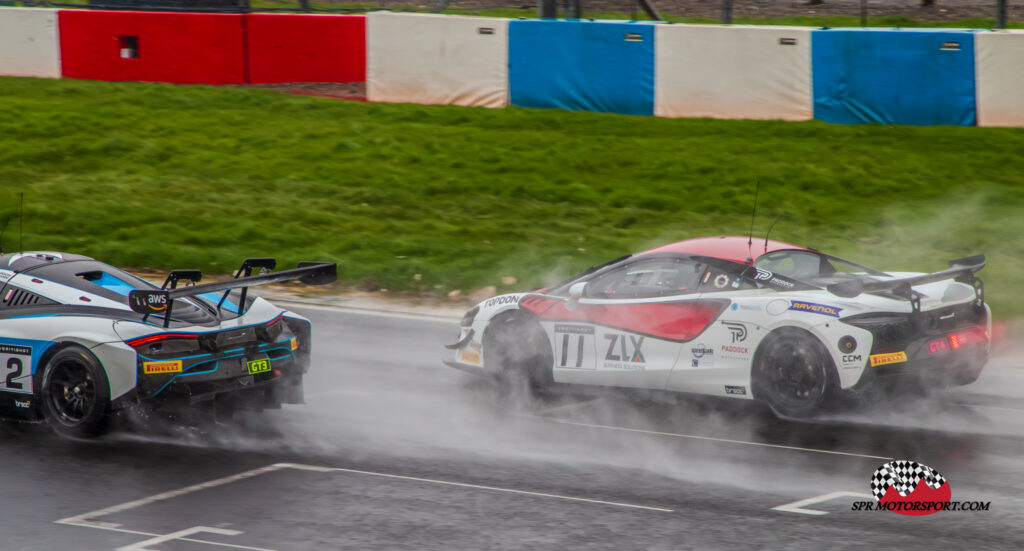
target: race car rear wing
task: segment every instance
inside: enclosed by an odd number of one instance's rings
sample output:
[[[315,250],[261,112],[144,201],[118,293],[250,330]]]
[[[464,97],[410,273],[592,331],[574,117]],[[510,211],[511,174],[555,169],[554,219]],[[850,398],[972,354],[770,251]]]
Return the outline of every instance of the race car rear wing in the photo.
[[[948,269],[928,274],[885,281],[864,282],[860,280],[851,280],[833,284],[826,287],[828,291],[835,295],[846,298],[852,298],[864,293],[890,293],[910,301],[915,312],[919,311],[920,305],[919,297],[913,291],[914,286],[951,279],[970,285],[975,289],[976,296],[979,303],[984,303],[984,289],[982,281],[974,275],[984,267],[986,262],[984,255],[976,255],[950,261]]]
[[[219,282],[176,288],[177,279],[186,279],[193,282],[199,281],[201,274],[196,270],[180,270],[171,272],[164,284],[164,288],[157,290],[132,290],[129,294],[129,306],[135,312],[146,315],[163,315],[165,328],[170,323],[174,300],[206,293],[225,291],[241,288],[242,292],[238,307],[238,316],[244,315],[246,292],[248,287],[294,280],[310,285],[321,285],[333,282],[337,279],[337,267],[335,263],[308,262],[300,262],[297,268],[278,272],[250,275],[253,268],[271,269],[277,264],[273,259],[263,258],[246,260],[234,279]],[[218,309],[227,297],[226,292],[218,305]]]

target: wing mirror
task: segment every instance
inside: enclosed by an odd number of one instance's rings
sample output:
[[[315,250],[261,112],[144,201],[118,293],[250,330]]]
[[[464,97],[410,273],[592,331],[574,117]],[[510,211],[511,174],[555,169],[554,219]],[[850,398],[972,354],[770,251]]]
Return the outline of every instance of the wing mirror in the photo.
[[[587,286],[587,282],[578,282],[569,287],[569,299],[565,304],[566,309],[571,311],[575,309],[578,302],[584,295]]]

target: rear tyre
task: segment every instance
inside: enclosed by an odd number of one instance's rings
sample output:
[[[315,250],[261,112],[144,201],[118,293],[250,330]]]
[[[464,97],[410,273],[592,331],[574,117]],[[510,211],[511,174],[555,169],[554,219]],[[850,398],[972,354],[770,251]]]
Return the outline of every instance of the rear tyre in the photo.
[[[524,384],[531,390],[541,390],[553,382],[551,367],[553,362],[547,337],[540,325],[534,320],[520,316],[501,316],[492,321],[484,337],[483,348],[485,366],[499,366],[498,375],[501,382],[520,386]]]
[[[834,396],[838,383],[838,375],[831,359],[819,341],[803,331],[783,331],[769,335],[759,349],[755,357],[753,379],[755,396],[764,400],[778,417],[807,418],[818,412]]]
[[[72,346],[58,351],[49,361],[44,369],[40,394],[44,416],[48,424],[59,434],[66,437],[78,439],[94,438],[104,433],[109,428],[111,408],[109,385],[104,370],[95,357],[82,347]]]

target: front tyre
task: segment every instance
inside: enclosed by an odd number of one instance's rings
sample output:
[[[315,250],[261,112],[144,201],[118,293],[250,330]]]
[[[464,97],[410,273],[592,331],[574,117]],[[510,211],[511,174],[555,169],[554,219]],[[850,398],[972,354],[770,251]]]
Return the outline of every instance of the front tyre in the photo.
[[[834,394],[838,383],[838,375],[831,359],[819,341],[806,332],[793,330],[774,333],[767,337],[755,357],[753,377],[755,396],[764,400],[778,417],[807,418],[818,412]]]
[[[498,366],[497,372],[502,381],[508,383],[524,383],[533,390],[539,390],[551,384],[552,380],[551,370],[553,362],[547,337],[539,323],[524,316],[506,315],[493,320],[485,334],[483,344],[484,366]]]
[[[72,346],[58,351],[48,362],[42,375],[41,397],[43,413],[48,424],[59,434],[66,437],[80,439],[92,438],[103,434],[109,427],[111,408],[109,385],[104,370],[95,357],[82,347]]]

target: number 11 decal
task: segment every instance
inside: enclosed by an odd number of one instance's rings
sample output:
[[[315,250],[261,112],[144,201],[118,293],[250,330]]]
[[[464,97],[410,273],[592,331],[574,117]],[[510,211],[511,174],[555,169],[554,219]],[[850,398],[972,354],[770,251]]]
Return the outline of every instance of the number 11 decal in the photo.
[[[554,342],[557,367],[568,369],[595,369],[594,340],[594,328],[589,326],[556,324],[554,334]]]

